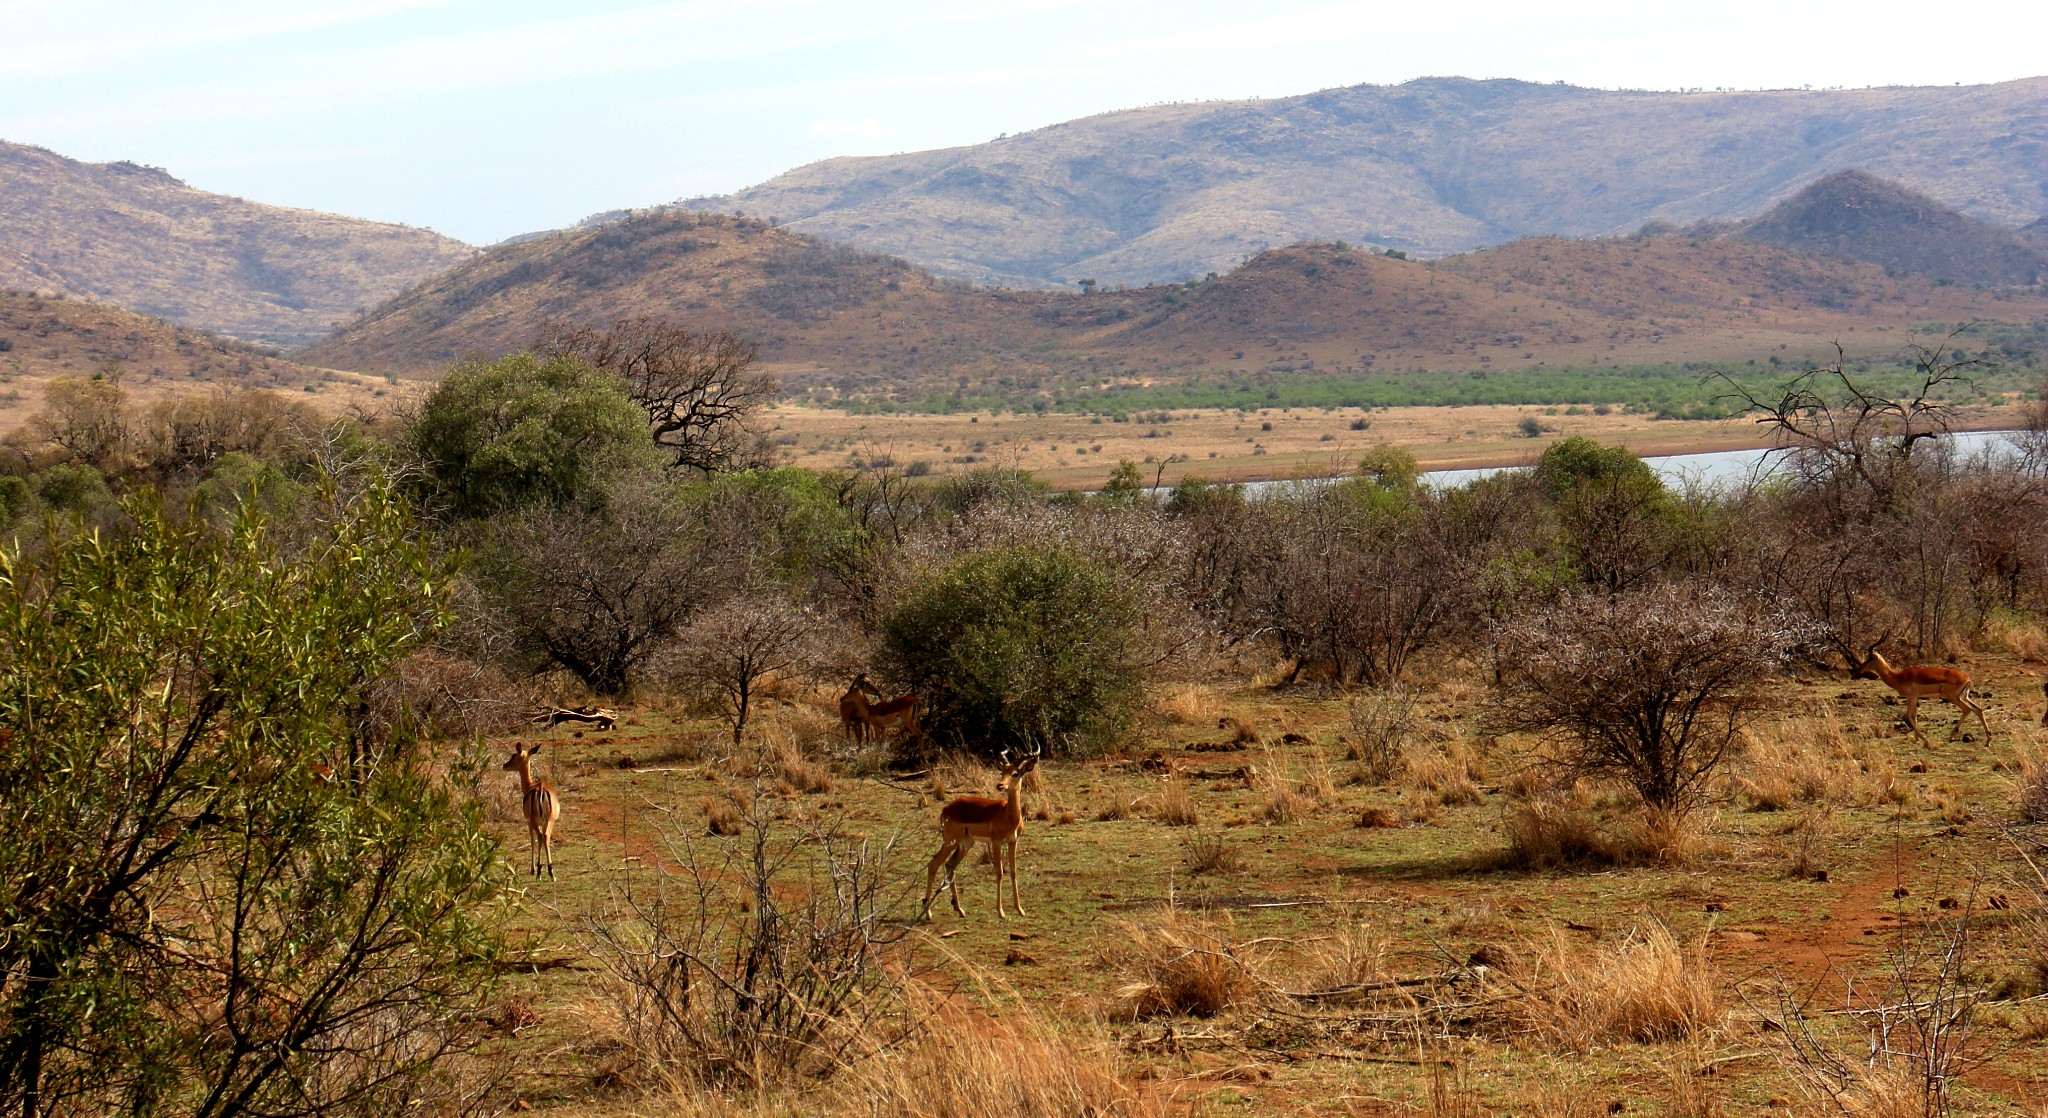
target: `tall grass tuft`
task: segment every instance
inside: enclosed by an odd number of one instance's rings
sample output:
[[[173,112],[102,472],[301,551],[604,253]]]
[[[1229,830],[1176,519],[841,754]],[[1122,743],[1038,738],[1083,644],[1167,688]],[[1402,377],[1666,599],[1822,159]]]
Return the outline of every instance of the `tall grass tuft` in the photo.
[[[1729,1009],[1719,989],[1703,942],[1689,950],[1681,946],[1662,923],[1651,923],[1615,946],[1588,950],[1556,934],[1536,950],[1525,986],[1533,992],[1524,1003],[1528,1026],[1565,1049],[1580,1050],[1604,1043],[1690,1041],[1723,1023]]]
[[[1135,1019],[1175,1016],[1213,1017],[1254,1000],[1262,986],[1253,969],[1259,961],[1234,942],[1229,921],[1203,921],[1172,909],[1155,921],[1123,925],[1127,941],[1110,951],[1112,960],[1127,979],[1117,992],[1126,1014]]]

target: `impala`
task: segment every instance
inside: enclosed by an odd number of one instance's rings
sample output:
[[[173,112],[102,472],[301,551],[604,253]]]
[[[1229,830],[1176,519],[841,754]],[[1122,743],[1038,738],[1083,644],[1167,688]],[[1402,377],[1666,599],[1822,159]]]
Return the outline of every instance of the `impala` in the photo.
[[[935,896],[937,874],[943,862],[954,912],[965,918],[955,879],[957,866],[976,841],[988,842],[996,873],[996,895],[999,918],[1009,919],[1003,907],[1002,884],[1007,854],[1012,899],[1019,917],[1026,916],[1019,894],[1016,859],[1017,839],[1023,819],[1021,789],[1025,776],[1035,770],[1041,754],[1037,749],[1017,763],[1009,763],[1009,751],[1003,751],[1002,797],[958,796],[943,807],[939,816],[944,843],[928,864],[927,890],[919,919],[927,919]]]
[[[923,736],[917,720],[918,696],[911,692],[890,700],[881,700],[879,689],[863,674],[856,677],[853,686],[842,699],[842,711],[850,701],[870,731],[879,739],[890,726],[900,726],[912,740],[922,743]],[[876,701],[871,702],[866,698],[869,693],[876,695]]]
[[[867,716],[869,705],[861,686],[864,676],[856,679],[846,692],[840,697],[838,706],[843,735],[855,742],[868,741],[870,728]]]
[[[1906,724],[1924,746],[1932,746],[1917,723],[1917,705],[1922,698],[1936,696],[1960,708],[1957,721],[1948,740],[1953,741],[1960,734],[1969,714],[1976,713],[1988,741],[1990,735],[1984,709],[1968,697],[1970,676],[1960,670],[1922,666],[1893,667],[1876,649],[1883,641],[1882,637],[1872,644],[1865,658],[1854,666],[1853,678],[1879,679],[1904,699]]]
[[[554,880],[552,865],[552,832],[560,813],[559,797],[554,787],[546,781],[535,781],[532,776],[531,759],[540,752],[541,744],[529,746],[514,742],[514,753],[502,768],[518,774],[522,791],[522,810],[531,840],[533,875],[539,878],[544,861],[549,879]]]

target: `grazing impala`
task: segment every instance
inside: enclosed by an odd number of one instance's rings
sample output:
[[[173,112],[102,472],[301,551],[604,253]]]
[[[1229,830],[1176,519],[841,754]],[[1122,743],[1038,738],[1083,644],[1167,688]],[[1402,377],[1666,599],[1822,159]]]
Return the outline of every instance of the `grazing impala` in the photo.
[[[1922,666],[1893,667],[1875,648],[1884,641],[1882,637],[1872,644],[1865,658],[1854,667],[1853,678],[1880,679],[1904,700],[1906,724],[1924,746],[1932,746],[1917,723],[1917,705],[1922,698],[1938,697],[1958,707],[1959,714],[1949,739],[1953,741],[1960,734],[1969,714],[1976,713],[1988,741],[1990,734],[1983,707],[1971,700],[1968,694],[1970,676],[1960,670]]]
[[[548,878],[554,880],[552,866],[552,831],[560,813],[559,797],[553,786],[545,781],[537,781],[532,778],[531,758],[540,751],[541,746],[514,743],[514,753],[502,769],[518,773],[522,791],[522,810],[529,831],[532,849],[533,876],[539,877],[544,860]]]
[[[944,806],[939,814],[944,843],[928,864],[927,890],[919,919],[927,919],[935,896],[936,878],[943,862],[952,905],[958,915],[966,916],[955,881],[956,867],[976,841],[988,842],[996,873],[996,894],[999,918],[1007,920],[1002,893],[1006,848],[1012,899],[1019,917],[1026,915],[1018,890],[1016,852],[1023,816],[1021,789],[1025,776],[1036,769],[1041,751],[1035,750],[1020,762],[1010,763],[1007,749],[1003,754],[1002,798],[960,795]]]
[[[842,711],[850,705],[857,711],[871,734],[880,739],[891,726],[900,726],[908,737],[921,744],[924,740],[917,719],[919,697],[913,693],[882,701],[879,691],[864,673],[856,677],[852,687],[842,698]],[[867,698],[872,693],[876,698],[872,702]]]

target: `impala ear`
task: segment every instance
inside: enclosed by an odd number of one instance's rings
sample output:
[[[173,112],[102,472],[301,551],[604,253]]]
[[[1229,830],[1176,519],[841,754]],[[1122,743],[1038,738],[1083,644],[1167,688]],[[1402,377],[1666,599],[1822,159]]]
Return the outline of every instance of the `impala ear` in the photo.
[[[524,751],[530,756],[536,756],[541,752],[542,746],[540,743],[536,743]]]

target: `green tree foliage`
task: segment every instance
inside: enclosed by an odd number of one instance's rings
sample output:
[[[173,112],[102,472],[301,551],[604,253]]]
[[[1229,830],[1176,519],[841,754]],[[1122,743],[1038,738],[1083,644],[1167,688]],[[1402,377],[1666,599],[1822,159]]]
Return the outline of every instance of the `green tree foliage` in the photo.
[[[1639,585],[1662,569],[1676,546],[1681,506],[1673,499],[1654,470],[1627,449],[1575,436],[1551,444],[1540,459],[1534,474],[1539,488],[1553,500],[1564,550],[1584,581],[1614,594]]]
[[[419,1077],[461,1040],[461,1020],[476,1010],[497,953],[495,850],[476,805],[419,765],[400,729],[377,715],[374,687],[443,619],[445,577],[388,484],[374,483],[354,499],[329,505],[317,528],[273,531],[249,505],[227,529],[135,499],[119,533],[62,533],[35,554],[0,551],[0,777],[10,807],[0,814],[0,1106],[24,1115],[105,1113],[218,1115],[404,1111],[418,1095]]]
[[[455,367],[427,398],[412,432],[413,445],[439,495],[457,515],[474,518],[537,505],[565,505],[593,491],[622,468],[658,461],[643,413],[618,378],[571,357],[540,358],[517,353],[493,362],[471,362]]]
[[[956,560],[911,592],[883,621],[880,661],[887,674],[919,695],[925,704],[925,730],[936,742],[991,753],[1008,747],[1093,748],[1107,743],[1126,727],[1143,689],[1135,632],[1141,620],[1134,596],[1106,570],[1066,551],[1007,548],[981,552]]]
[[[1144,491],[1144,479],[1136,463],[1124,458],[1113,471],[1099,494],[1101,499],[1113,503],[1128,504],[1135,501]]]

